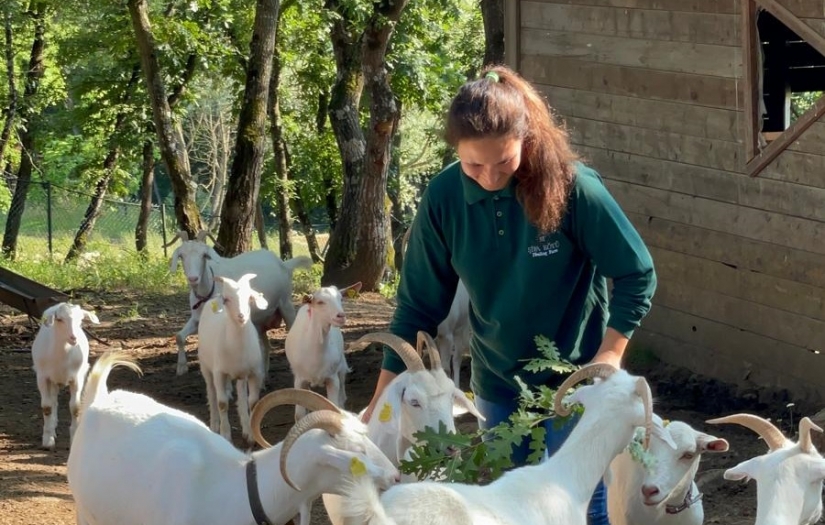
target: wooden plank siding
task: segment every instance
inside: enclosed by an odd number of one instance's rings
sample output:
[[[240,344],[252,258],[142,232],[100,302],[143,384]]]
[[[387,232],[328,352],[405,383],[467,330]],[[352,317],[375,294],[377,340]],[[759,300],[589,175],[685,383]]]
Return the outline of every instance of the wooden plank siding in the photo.
[[[777,387],[810,401],[825,402],[825,249],[825,117],[814,123],[756,177],[746,176],[741,0],[531,0],[518,2],[518,35],[509,35],[518,43],[518,71],[542,90],[584,161],[599,171],[610,190],[650,248],[660,279],[652,310],[634,336],[632,345],[651,348],[666,361],[748,388]],[[784,7],[818,33],[825,36],[825,0],[779,0]]]

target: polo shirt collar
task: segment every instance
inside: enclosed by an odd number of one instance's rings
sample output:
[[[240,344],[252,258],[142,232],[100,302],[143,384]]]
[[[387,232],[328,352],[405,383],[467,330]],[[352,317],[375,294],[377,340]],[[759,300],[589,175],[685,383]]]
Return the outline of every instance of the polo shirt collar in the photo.
[[[485,190],[475,181],[461,171],[460,174],[465,199],[468,204],[472,204],[495,197],[513,197],[515,194],[515,188],[517,184],[517,180],[514,175],[505,187],[500,190],[492,191]]]

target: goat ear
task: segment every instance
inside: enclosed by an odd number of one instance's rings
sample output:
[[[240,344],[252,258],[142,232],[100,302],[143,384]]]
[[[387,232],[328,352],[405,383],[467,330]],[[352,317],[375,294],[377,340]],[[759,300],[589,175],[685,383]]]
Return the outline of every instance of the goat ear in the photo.
[[[724,479],[735,481],[743,480],[747,481],[755,477],[758,470],[760,456],[745,461],[725,471],[723,475]]]
[[[257,292],[252,295],[251,299],[253,300],[256,307],[261,310],[268,308],[268,301],[264,298],[263,294]]]
[[[360,291],[362,287],[362,283],[359,281],[355,283],[339,290],[342,295],[348,297],[355,297]]]
[[[697,449],[701,452],[724,452],[729,450],[729,443],[724,439],[702,433],[697,434]]]
[[[359,467],[366,467],[365,458],[361,455],[345,450],[341,450],[329,445],[325,445],[321,447],[321,461],[325,464],[340,472],[343,476],[357,474]]]
[[[453,392],[453,404],[454,408],[453,412],[453,416],[461,415],[468,412],[472,414],[481,421],[485,421],[486,420],[477,408],[473,401],[461,390],[459,388],[455,388]]]
[[[172,257],[171,255],[170,269],[170,273],[175,273],[177,269],[177,265],[178,263],[180,250],[181,246],[178,246],[173,252]]]
[[[84,317],[94,324],[99,324],[99,320],[95,313],[91,311],[86,310],[82,310]]]
[[[50,307],[45,310],[41,318],[41,323],[46,326],[50,326],[54,323],[56,311],[60,305],[58,304]]]

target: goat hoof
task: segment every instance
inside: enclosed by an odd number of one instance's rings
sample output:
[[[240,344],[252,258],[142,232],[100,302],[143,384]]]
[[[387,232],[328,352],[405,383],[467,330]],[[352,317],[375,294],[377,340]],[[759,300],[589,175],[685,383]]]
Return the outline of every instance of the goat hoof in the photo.
[[[55,444],[55,438],[53,437],[45,438],[44,436],[41,447],[43,450],[54,451],[56,447]]]

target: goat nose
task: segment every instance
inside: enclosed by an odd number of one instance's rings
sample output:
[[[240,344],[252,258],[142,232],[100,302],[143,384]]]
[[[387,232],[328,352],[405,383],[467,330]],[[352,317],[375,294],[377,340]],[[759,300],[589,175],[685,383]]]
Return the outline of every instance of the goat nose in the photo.
[[[189,282],[195,284],[193,283],[197,283],[199,279],[199,276],[189,276],[188,279]]]
[[[71,345],[75,345],[77,343],[77,339],[76,336],[70,336],[68,340]]]
[[[642,494],[646,497],[651,497],[656,495],[659,494],[659,490],[657,486],[646,485],[642,485]]]

